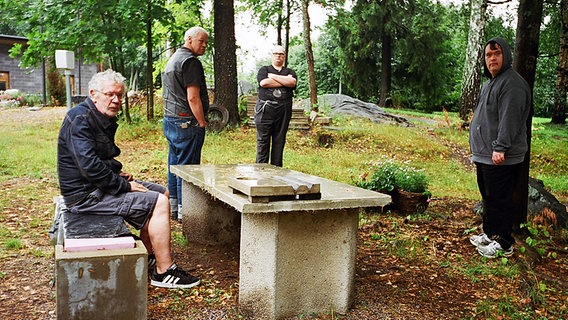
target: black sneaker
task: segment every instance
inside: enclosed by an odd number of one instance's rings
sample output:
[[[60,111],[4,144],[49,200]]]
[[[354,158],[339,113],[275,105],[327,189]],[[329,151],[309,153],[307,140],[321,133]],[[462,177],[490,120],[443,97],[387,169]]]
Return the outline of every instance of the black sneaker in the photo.
[[[153,253],[148,255],[148,271],[152,271],[154,268],[156,264],[156,259],[154,254]]]
[[[175,263],[169,267],[165,273],[161,274],[157,274],[156,270],[152,271],[151,281],[151,285],[159,287],[168,288],[190,288],[196,286],[200,284],[200,279],[189,274],[180,268],[179,269]]]

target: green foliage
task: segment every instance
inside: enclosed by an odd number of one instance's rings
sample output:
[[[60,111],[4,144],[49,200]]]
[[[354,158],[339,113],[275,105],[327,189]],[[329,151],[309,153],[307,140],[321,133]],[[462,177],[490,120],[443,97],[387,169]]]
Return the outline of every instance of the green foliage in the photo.
[[[368,175],[363,173],[355,183],[356,185],[362,188],[390,193],[396,190],[402,190],[415,193],[424,193],[428,192],[428,179],[423,171],[406,165],[401,165],[391,159],[384,158],[370,165],[371,176],[367,179]]]
[[[5,248],[9,250],[19,250],[23,248],[23,247],[22,243],[20,239],[7,239],[5,243]]]
[[[66,91],[65,82],[62,77],[55,68],[51,68],[47,76],[47,90],[49,94],[50,98],[49,104],[52,106],[62,106],[66,105],[67,98],[66,97]]]
[[[12,108],[19,107],[29,107],[38,106],[42,104],[42,99],[39,95],[35,94],[19,93],[21,92],[13,93],[4,91],[0,91],[0,101],[4,107]]]

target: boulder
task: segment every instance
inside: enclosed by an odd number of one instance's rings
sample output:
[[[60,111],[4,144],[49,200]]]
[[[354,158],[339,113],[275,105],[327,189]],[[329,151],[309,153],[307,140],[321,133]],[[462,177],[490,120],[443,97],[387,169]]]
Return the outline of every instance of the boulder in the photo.
[[[564,228],[568,226],[568,213],[566,205],[561,203],[549,192],[545,188],[543,181],[529,177],[527,215],[527,220],[540,224],[550,225],[559,228]],[[480,201],[475,204],[473,208],[474,213],[480,216],[482,215],[482,202]]]
[[[365,102],[346,95],[336,94],[327,94],[318,97],[320,105],[330,109],[329,116],[337,115],[339,114],[367,118],[376,123],[386,123],[397,124],[409,127],[415,126],[410,121],[403,117],[391,114],[384,110],[384,109],[373,103]],[[308,113],[310,110],[310,99],[304,99],[299,102],[300,107]]]

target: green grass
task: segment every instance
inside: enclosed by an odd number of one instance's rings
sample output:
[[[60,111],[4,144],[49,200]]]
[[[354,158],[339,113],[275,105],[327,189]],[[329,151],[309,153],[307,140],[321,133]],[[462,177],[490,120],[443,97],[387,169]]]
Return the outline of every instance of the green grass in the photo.
[[[459,120],[455,114],[437,113],[427,115],[399,110],[388,110],[393,113],[430,118],[429,122],[413,120],[415,127],[409,128],[401,126],[378,124],[362,119],[334,118],[333,129],[320,129],[313,132],[290,130],[284,155],[284,165],[288,168],[346,183],[352,183],[362,174],[368,171],[370,164],[385,156],[394,158],[419,169],[424,169],[430,181],[430,189],[434,197],[453,197],[477,199],[478,193],[474,170],[467,170],[456,153],[457,148],[468,153],[468,132],[456,128]],[[33,125],[0,126],[0,182],[15,177],[46,178],[56,179],[56,142],[60,119]],[[531,156],[531,176],[544,181],[546,186],[562,201],[568,200],[568,151],[568,133],[566,126],[550,125],[548,119],[534,118],[533,123],[533,134]],[[167,144],[162,132],[161,121],[150,123],[140,121],[132,125],[121,124],[117,137],[117,143],[123,150],[120,160],[125,164],[125,170],[154,180],[163,181],[167,167]],[[207,134],[202,156],[202,163],[253,163],[255,158],[256,141],[254,128],[243,127]],[[317,136],[327,134],[332,137],[331,147],[319,146]],[[132,150],[123,146],[133,144]]]

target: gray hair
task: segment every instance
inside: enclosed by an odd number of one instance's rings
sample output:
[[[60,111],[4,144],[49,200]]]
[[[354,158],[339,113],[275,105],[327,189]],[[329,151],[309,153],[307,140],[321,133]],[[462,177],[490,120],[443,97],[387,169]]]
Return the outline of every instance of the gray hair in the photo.
[[[284,47],[280,45],[276,45],[272,47],[270,51],[271,54],[276,53],[282,53],[286,54],[286,51]]]
[[[105,84],[109,82],[116,83],[120,84],[124,86],[124,81],[127,79],[119,73],[111,69],[106,70],[98,73],[94,75],[91,79],[88,84],[88,90],[102,91]]]
[[[186,31],[184,37],[184,41],[188,41],[189,38],[193,38],[198,36],[198,35],[202,33],[206,35],[207,36],[209,36],[208,32],[203,28],[201,27],[196,26],[191,28]]]

